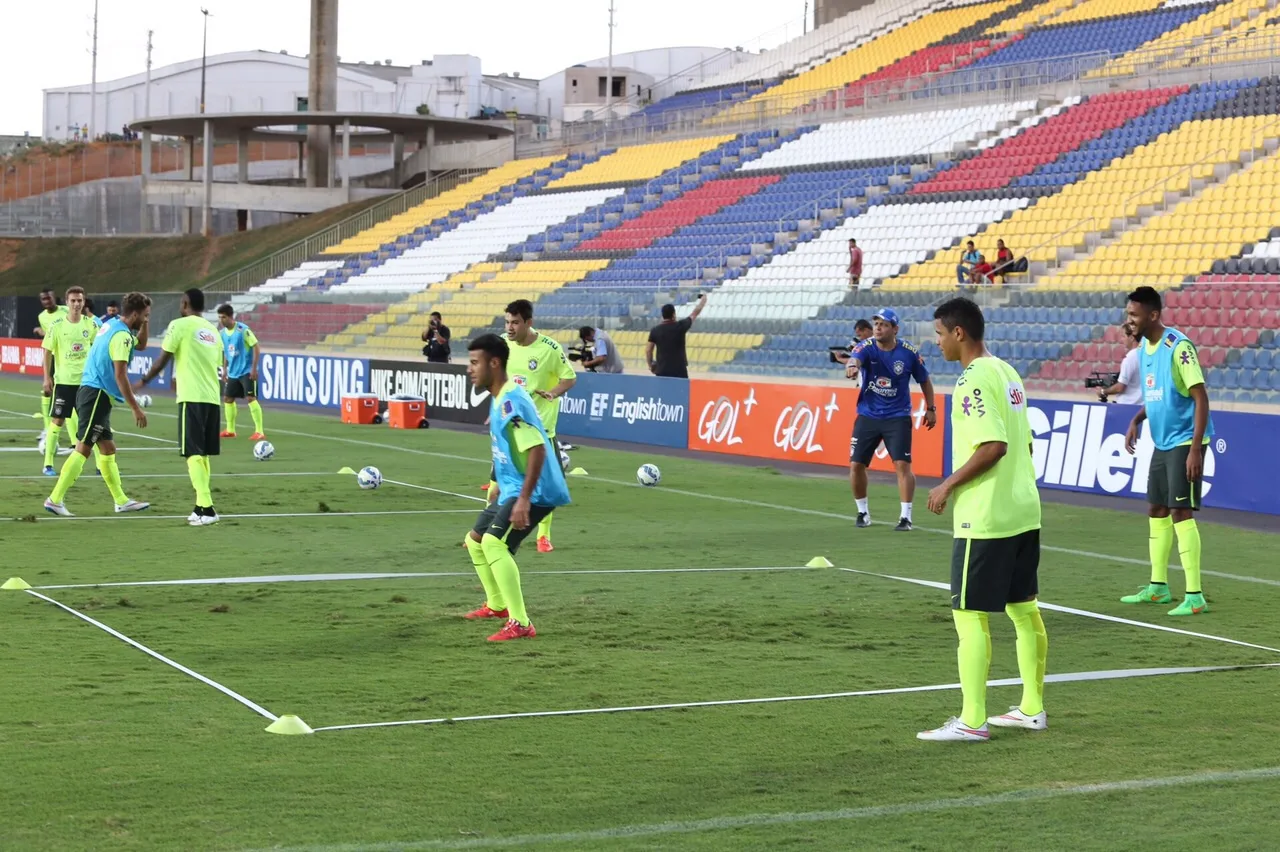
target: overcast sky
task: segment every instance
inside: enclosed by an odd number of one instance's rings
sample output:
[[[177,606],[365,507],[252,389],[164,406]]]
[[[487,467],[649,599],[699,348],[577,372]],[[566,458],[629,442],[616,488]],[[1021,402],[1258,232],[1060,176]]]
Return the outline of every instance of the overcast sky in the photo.
[[[471,54],[481,57],[484,74],[518,71],[538,80],[577,62],[607,55],[609,0],[473,0],[466,2],[427,0],[341,0],[338,53],[344,61],[392,59],[395,64],[414,64],[435,54]],[[201,5],[210,10],[208,53],[260,49],[302,55],[308,53],[309,0],[99,0],[98,80],[105,81],[144,71],[147,29],[153,30],[153,65],[157,67],[201,56]],[[63,0],[55,2],[5,2],[5,40],[0,52],[0,134],[38,132],[42,125],[42,89],[86,83],[91,79],[90,49],[94,0]],[[801,34],[805,0],[738,0],[729,3],[700,0],[616,0],[614,52],[683,45],[768,48]]]

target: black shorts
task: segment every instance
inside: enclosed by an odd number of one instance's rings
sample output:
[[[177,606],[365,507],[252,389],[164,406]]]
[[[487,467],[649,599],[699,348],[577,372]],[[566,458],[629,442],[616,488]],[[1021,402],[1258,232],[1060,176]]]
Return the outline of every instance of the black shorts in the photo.
[[[987,612],[1003,612],[1007,604],[1027,601],[1038,594],[1038,568],[1040,556],[1040,530],[1031,530],[1012,537],[995,539],[954,539],[951,569],[951,597],[953,609]]]
[[[855,421],[853,435],[850,444],[850,462],[869,466],[882,440],[890,457],[894,461],[911,462],[911,449],[913,430],[911,416],[880,419],[859,416]]]
[[[223,397],[226,399],[237,399],[251,397],[257,397],[257,381],[246,376],[238,378],[229,378],[225,383]]]
[[[482,537],[486,534],[492,535],[504,541],[510,553],[515,554],[522,542],[536,530],[538,523],[553,512],[554,507],[534,505],[530,507],[530,524],[525,530],[517,530],[511,524],[510,516],[517,498],[502,498],[499,504],[489,504],[480,513],[473,528],[474,532]]]
[[[1158,449],[1153,452],[1148,473],[1148,490],[1147,494],[1149,505],[1177,509],[1187,509],[1198,511],[1201,507],[1201,481],[1191,483],[1186,476],[1186,461],[1191,445],[1185,445],[1162,451]]]
[[[65,419],[70,417],[76,407],[80,385],[69,385],[55,384],[49,410],[50,417],[58,419]]]
[[[111,397],[104,391],[97,388],[82,385],[78,388],[75,405],[78,420],[77,441],[92,446],[104,441],[112,441],[114,436],[110,426],[110,418],[112,407]]]
[[[213,403],[179,402],[180,453],[183,457],[219,455],[221,418],[220,405]]]

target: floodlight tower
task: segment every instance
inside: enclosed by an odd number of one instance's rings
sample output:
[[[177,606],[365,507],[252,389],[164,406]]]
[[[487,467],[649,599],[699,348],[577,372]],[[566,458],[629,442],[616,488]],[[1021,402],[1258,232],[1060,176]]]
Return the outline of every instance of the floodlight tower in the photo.
[[[311,0],[308,99],[307,110],[312,111],[336,111],[337,65],[337,33],[339,0]],[[310,126],[307,131],[307,187],[327,186],[330,174],[331,142],[331,131],[329,127]]]

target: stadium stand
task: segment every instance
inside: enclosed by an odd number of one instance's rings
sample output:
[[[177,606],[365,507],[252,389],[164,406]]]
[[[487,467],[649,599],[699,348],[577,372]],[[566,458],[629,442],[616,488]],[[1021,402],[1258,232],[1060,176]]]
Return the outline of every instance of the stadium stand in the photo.
[[[1205,40],[1228,31],[1241,22],[1248,21],[1270,7],[1270,0],[1232,0],[1222,3],[1186,4],[1180,7],[1197,11],[1190,19],[1150,40],[1142,49],[1130,56],[1117,57],[1089,74],[1089,78],[1121,76],[1135,73],[1141,68],[1154,66],[1184,56],[1198,44],[1206,44]]]

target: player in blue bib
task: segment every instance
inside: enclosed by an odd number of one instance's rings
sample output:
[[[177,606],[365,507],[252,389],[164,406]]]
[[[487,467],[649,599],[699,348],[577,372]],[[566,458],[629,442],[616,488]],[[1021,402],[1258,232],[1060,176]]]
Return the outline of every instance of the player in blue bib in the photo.
[[[510,350],[506,341],[497,335],[486,334],[470,342],[468,374],[475,388],[491,394],[490,430],[494,475],[489,502],[464,541],[486,593],[486,604],[464,616],[469,619],[507,618],[505,628],[487,638],[490,642],[535,637],[536,632],[525,610],[518,567],[513,557],[520,544],[553,509],[570,503],[569,491],[555,448],[544,429],[530,394],[508,377],[507,366]]]
[[[910,385],[912,378],[920,385],[926,401],[925,424],[930,431],[937,425],[934,389],[922,355],[913,344],[898,339],[899,318],[894,310],[886,309],[875,314],[871,338],[864,340],[854,348],[846,362],[846,373],[849,378],[861,378],[861,386],[850,450],[850,477],[857,507],[857,527],[870,527],[867,469],[882,441],[894,464],[900,496],[900,519],[895,530],[911,531],[915,479],[911,466],[911,447],[913,431]]]
[[[245,398],[254,424],[254,432],[250,437],[251,442],[265,439],[262,408],[257,398],[258,370],[262,352],[258,340],[251,329],[244,323],[235,320],[234,310],[230,304],[224,304],[218,307],[219,334],[223,345],[226,372],[223,393],[226,428],[219,437],[236,438],[237,399]]]
[[[1126,449],[1133,455],[1145,420],[1148,424],[1153,450],[1148,475],[1150,583],[1136,593],[1123,597],[1121,602],[1167,604],[1173,600],[1168,587],[1168,569],[1175,533],[1186,580],[1186,597],[1169,615],[1195,615],[1208,611],[1201,584],[1201,540],[1193,512],[1200,509],[1205,446],[1209,444],[1214,432],[1205,382],[1195,345],[1181,332],[1162,323],[1162,298],[1154,288],[1143,286],[1128,295],[1126,314],[1140,344],[1140,374],[1144,403],[1131,422],[1126,437]]]

